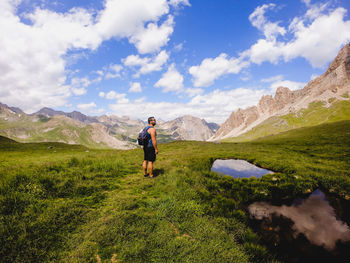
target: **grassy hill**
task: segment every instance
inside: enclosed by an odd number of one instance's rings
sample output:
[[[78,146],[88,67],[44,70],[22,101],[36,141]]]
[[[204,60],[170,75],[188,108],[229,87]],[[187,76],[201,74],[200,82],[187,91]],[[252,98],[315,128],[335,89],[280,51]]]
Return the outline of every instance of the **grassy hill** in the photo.
[[[157,177],[153,179],[143,178],[141,167],[143,152],[139,149],[125,151],[111,150],[92,150],[84,147],[52,143],[40,144],[19,144],[0,137],[0,261],[5,262],[273,262],[276,258],[259,243],[259,237],[248,228],[245,210],[246,205],[259,199],[276,203],[309,193],[318,188],[338,196],[345,201],[350,199],[350,121],[342,121],[294,130],[246,143],[173,142],[160,145],[156,165]],[[258,179],[235,179],[210,172],[211,165],[216,158],[234,158],[245,159],[262,167],[268,168],[277,172]]]
[[[223,142],[241,142],[253,140],[259,138],[302,127],[308,127],[318,125],[325,123],[335,122],[343,120],[350,120],[350,100],[337,101],[329,99],[330,106],[326,107],[325,102],[312,102],[307,109],[303,109],[297,112],[281,116],[274,116],[266,120],[249,131],[237,137],[224,139]]]
[[[49,118],[42,115],[35,116],[31,116],[24,114],[11,114],[10,117],[5,118],[5,117],[0,118],[0,135],[9,137],[19,142],[31,143],[34,142],[58,142],[83,145],[90,148],[100,149],[112,148],[101,140],[96,140],[93,135],[96,128],[91,125],[81,124],[67,117],[65,118],[56,116],[52,118]],[[125,137],[123,141],[128,141],[129,138]],[[119,140],[118,136],[114,136]]]

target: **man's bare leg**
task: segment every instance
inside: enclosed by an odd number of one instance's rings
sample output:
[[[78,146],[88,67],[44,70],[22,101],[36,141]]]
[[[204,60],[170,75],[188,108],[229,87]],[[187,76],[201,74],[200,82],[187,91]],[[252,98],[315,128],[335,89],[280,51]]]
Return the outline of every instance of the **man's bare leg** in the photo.
[[[147,162],[145,159],[142,165],[143,169],[143,171],[144,175],[147,175]]]
[[[149,161],[148,164],[149,177],[152,178],[153,176],[153,162]]]

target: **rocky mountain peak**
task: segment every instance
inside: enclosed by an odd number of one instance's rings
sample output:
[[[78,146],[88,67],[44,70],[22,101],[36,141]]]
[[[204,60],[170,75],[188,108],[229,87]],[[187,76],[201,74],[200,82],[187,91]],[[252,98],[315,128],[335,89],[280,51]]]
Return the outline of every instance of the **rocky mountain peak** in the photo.
[[[215,133],[210,127],[216,127],[212,125],[208,125],[208,123],[201,119],[190,115],[184,115],[173,120],[159,124],[159,128],[167,132],[171,133],[173,139],[180,140],[193,140],[204,141],[211,137]]]
[[[268,112],[270,108],[274,101],[273,97],[270,95],[263,95],[260,100],[257,107],[258,107],[258,110],[263,113]]]
[[[326,72],[322,75],[309,82],[303,89],[291,91],[288,87],[278,87],[274,96],[268,95],[262,96],[257,106],[250,107],[246,109],[239,109],[231,114],[229,118],[224,122],[214,136],[209,140],[215,140],[230,137],[234,137],[244,133],[251,129],[265,120],[275,115],[282,115],[297,111],[303,108],[307,108],[310,103],[314,101],[323,101],[327,103],[330,98],[335,98],[339,100],[347,99],[343,95],[350,92],[350,43],[342,48],[336,57],[331,63]]]
[[[325,71],[325,75],[327,75],[333,72],[338,68],[341,67],[343,71],[345,71],[344,77],[348,77],[346,78],[350,79],[350,43],[346,45],[341,49],[336,57],[329,66],[326,72]]]
[[[48,117],[52,117],[56,115],[64,115],[66,114],[62,111],[57,111],[47,107],[44,107],[42,108],[38,111],[29,115],[33,116],[38,115],[42,115]]]
[[[24,113],[20,108],[16,107],[9,107],[8,105],[4,104],[3,105],[0,101],[0,107],[2,107],[10,110],[15,113],[19,114],[23,114]]]

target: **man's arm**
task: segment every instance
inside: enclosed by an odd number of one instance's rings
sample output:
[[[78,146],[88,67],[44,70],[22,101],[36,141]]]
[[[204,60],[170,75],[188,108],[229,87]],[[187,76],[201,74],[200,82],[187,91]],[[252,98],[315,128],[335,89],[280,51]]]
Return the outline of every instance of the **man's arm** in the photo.
[[[155,149],[155,153],[158,154],[158,151],[156,137],[156,132],[155,128],[150,128],[149,130],[150,136],[151,134],[152,143]]]

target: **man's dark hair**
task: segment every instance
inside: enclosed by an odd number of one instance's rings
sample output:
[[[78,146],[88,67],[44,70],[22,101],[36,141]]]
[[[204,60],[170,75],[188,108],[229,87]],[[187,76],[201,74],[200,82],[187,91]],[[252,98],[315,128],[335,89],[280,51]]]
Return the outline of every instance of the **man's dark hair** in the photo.
[[[153,119],[155,118],[153,117],[149,117],[148,119],[148,123],[149,125],[152,120]]]

